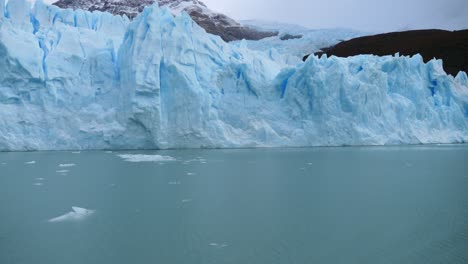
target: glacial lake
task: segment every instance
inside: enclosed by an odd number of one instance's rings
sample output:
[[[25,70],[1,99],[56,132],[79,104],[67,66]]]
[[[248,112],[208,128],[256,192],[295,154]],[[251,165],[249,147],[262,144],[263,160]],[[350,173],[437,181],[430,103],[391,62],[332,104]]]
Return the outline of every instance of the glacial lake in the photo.
[[[360,263],[468,263],[468,145],[463,145],[428,146],[279,149],[125,151],[0,153],[0,264],[115,264],[142,263],[185,264]],[[162,159],[157,156],[134,156],[139,154],[169,156],[157,162],[143,160]],[[85,208],[75,213],[71,207]]]

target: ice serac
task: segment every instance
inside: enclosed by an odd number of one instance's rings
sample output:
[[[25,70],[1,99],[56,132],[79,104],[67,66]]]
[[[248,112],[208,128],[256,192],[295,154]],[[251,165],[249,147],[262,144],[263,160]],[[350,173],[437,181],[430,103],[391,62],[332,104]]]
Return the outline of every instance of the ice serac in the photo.
[[[8,1],[6,7],[6,16],[12,20],[16,27],[26,31],[32,31],[32,26],[30,22],[30,15],[29,17],[30,12],[29,12],[31,3],[25,0],[16,0],[14,1]]]
[[[20,19],[9,17],[0,20],[0,150],[127,149],[160,148],[241,147],[361,145],[440,143],[458,143],[468,141],[468,79],[465,72],[454,77],[446,74],[441,67],[441,61],[434,60],[426,64],[420,56],[407,57],[395,56],[358,56],[345,59],[333,57],[311,57],[304,63],[292,64],[274,49],[264,52],[249,49],[246,41],[228,45],[220,37],[208,34],[184,12],[174,17],[169,10],[155,5],[148,7],[131,22],[126,18],[96,11],[92,12],[66,10],[36,2],[33,9],[23,5],[29,15],[31,28]]]
[[[4,18],[5,10],[5,0],[0,0],[0,19]]]

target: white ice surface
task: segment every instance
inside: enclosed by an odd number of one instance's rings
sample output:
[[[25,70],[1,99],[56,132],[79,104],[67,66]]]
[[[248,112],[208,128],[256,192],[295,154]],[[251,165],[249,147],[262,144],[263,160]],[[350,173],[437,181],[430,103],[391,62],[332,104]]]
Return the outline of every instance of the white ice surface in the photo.
[[[94,211],[96,210],[91,210],[83,208],[77,207],[72,207],[72,211],[65,214],[48,220],[48,222],[54,223],[59,222],[78,222],[86,219],[96,212]]]

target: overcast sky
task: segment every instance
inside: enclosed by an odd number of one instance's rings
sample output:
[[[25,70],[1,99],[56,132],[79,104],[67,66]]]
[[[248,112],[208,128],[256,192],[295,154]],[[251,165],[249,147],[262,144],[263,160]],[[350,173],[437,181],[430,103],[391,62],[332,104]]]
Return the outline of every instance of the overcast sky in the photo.
[[[302,25],[311,28],[323,28],[344,27],[366,31],[379,32],[410,29],[439,28],[455,30],[468,28],[468,0],[347,0],[201,0],[211,9],[224,13],[236,19],[257,19],[284,22]],[[44,0],[50,2],[54,0]]]

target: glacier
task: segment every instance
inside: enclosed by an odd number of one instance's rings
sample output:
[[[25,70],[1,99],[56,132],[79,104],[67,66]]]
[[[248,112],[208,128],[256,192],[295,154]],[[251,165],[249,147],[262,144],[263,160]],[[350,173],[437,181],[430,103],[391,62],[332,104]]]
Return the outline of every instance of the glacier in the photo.
[[[343,28],[317,29],[310,29],[295,25],[282,23],[257,20],[243,20],[245,21],[240,21],[242,25],[261,31],[274,31],[278,32],[278,35],[262,39],[257,41],[249,40],[244,41],[249,48],[260,51],[268,51],[273,48],[278,52],[285,55],[289,55],[289,60],[292,62],[302,61],[302,58],[306,55],[318,52],[323,48],[334,46],[340,42],[367,35],[371,35],[371,33],[364,32]],[[286,35],[297,36],[297,38],[285,39],[281,38]],[[236,41],[233,43],[239,43],[242,41]]]
[[[252,50],[246,41],[230,44],[223,41],[220,37],[208,34],[183,11],[175,17],[167,8],[149,6],[131,22],[128,18],[97,11],[91,12],[59,8],[36,1],[32,8],[27,0],[0,1],[0,151],[50,150],[204,148],[282,147],[448,143],[463,143],[468,141],[468,76],[462,71],[455,77],[445,74],[440,59],[424,63],[420,55],[406,57],[397,55],[381,57],[366,55],[344,58],[311,56],[305,62],[291,61],[289,56],[272,48],[265,51]]]

